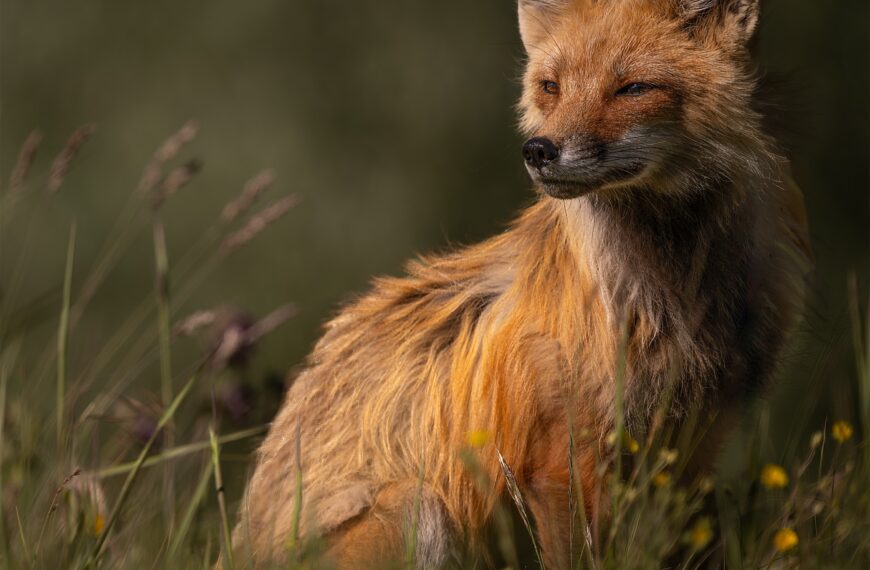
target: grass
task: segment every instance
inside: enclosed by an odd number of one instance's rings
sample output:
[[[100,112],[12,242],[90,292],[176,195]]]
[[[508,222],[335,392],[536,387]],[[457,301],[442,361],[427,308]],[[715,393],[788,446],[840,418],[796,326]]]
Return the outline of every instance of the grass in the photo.
[[[160,219],[156,218],[153,223],[153,239],[155,256],[157,319],[161,388],[161,404],[167,407],[172,400],[174,387],[172,377],[170,328],[169,271],[169,264],[164,227]],[[174,526],[173,505],[175,501],[174,492],[174,473],[168,464],[164,474],[163,487],[165,524],[170,528]],[[165,435],[167,445],[171,447],[174,443],[173,432],[170,425]]]
[[[224,484],[220,464],[220,446],[216,436],[212,427],[209,427],[209,433],[212,464],[214,473],[215,489],[219,507],[223,544],[222,556],[224,561],[224,567],[228,570],[233,570],[235,566],[233,559],[232,543],[230,522],[226,507]]]
[[[102,553],[103,547],[126,502],[142,467],[161,431],[173,418],[178,408],[184,401],[195,384],[199,374],[194,374],[168,407],[161,417],[156,427],[140,452],[122,487],[117,500],[103,527],[95,532],[96,539],[91,556],[86,562],[86,566],[94,565]],[[212,448],[216,450],[216,444],[212,436],[211,443]]]
[[[74,222],[70,229],[67,252],[67,258],[63,284],[62,307],[59,322],[57,348],[57,393],[56,402],[57,416],[56,423],[58,452],[62,452],[64,445],[65,414],[66,400],[65,396],[66,388],[67,349],[69,330],[69,317],[76,234],[76,226]]]
[[[221,309],[204,310],[184,318],[177,309],[197,292],[216,266],[290,211],[299,200],[294,195],[280,198],[253,211],[275,180],[270,170],[256,175],[201,238],[171,265],[162,212],[198,172],[199,162],[184,159],[185,149],[197,134],[192,122],[159,146],[146,167],[139,186],[95,259],[83,259],[77,250],[77,227],[72,220],[66,244],[52,244],[56,251],[66,250],[65,264],[57,269],[56,294],[28,298],[19,291],[16,270],[40,253],[5,249],[0,266],[0,555],[1,568],[209,568],[218,559],[225,568],[247,568],[245,557],[234,559],[228,545],[251,451],[265,431],[261,418],[246,417],[232,430],[225,427],[235,412],[232,403],[245,395],[219,389],[249,363],[252,346],[295,314],[289,304],[258,320]],[[617,430],[601,455],[597,496],[587,498],[571,463],[572,568],[870,568],[870,400],[870,306],[856,277],[848,278],[849,324],[836,334],[850,337],[851,354],[826,352],[819,358],[848,360],[852,376],[838,385],[853,412],[836,414],[825,399],[809,392],[796,405],[800,418],[772,417],[775,401],[761,401],[748,414],[713,475],[694,476],[687,471],[692,455],[699,451],[710,418],[695,414],[677,430],[660,411],[646,433],[628,433],[617,401]],[[154,258],[143,266],[156,283],[152,294],[117,319],[117,329],[95,342],[79,342],[82,318],[136,238],[150,235]],[[10,181],[0,192],[0,245],[9,237],[11,220],[24,218],[60,191],[79,151],[94,132],[91,126],[76,131],[50,168],[46,193],[32,181],[31,163],[42,136],[29,136]],[[501,460],[506,498],[496,506],[493,519],[493,557],[512,569],[543,567],[544,563],[524,493],[512,466]],[[302,507],[298,507],[287,543],[289,568],[324,567],[321,545],[298,533]],[[422,469],[402,559],[395,567],[415,568],[424,475]],[[494,485],[480,468],[476,453],[487,437],[480,433],[460,455],[479,486]],[[604,502],[609,516],[586,517],[584,500]],[[57,376],[53,406],[40,406],[54,368]],[[155,394],[149,401],[136,386],[152,375]],[[151,219],[140,224],[135,214],[142,201],[152,209]],[[302,481],[298,476],[293,484],[297,507],[305,503]],[[567,455],[590,435],[572,431]],[[199,353],[185,345],[190,336],[205,339]],[[41,323],[58,319],[51,335],[39,334]],[[297,474],[303,469],[297,437]],[[817,372],[819,391],[830,390]],[[620,373],[616,394],[622,398]]]

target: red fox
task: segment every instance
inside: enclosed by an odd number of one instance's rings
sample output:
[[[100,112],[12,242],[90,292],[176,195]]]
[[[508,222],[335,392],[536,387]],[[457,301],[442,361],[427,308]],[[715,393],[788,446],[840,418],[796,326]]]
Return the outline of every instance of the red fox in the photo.
[[[564,568],[569,560],[569,448],[583,490],[592,490],[600,443],[614,430],[618,354],[624,352],[624,412],[628,426],[645,426],[668,393],[670,417],[679,418],[689,409],[735,410],[768,379],[799,316],[810,254],[802,197],[774,140],[762,132],[761,119],[751,105],[756,83],[747,46],[758,21],[758,0],[519,0],[519,30],[528,57],[520,106],[524,161],[539,198],[505,233],[455,253],[410,262],[406,277],[376,279],[373,290],[343,309],[329,325],[291,389],[262,447],[242,505],[233,543],[237,558],[261,565],[283,560],[290,538],[318,536],[336,568],[364,568],[403,558],[411,511],[418,512],[415,559],[419,569],[455,566],[458,551],[479,541],[506,487],[497,454],[510,466],[535,522],[538,541],[548,568]],[[460,456],[471,433],[488,432],[489,441],[475,450],[480,467],[492,483],[490,491],[479,487]],[[594,434],[570,447],[571,429]],[[301,505],[295,505],[297,476],[303,489]],[[592,492],[583,492],[590,513]]]

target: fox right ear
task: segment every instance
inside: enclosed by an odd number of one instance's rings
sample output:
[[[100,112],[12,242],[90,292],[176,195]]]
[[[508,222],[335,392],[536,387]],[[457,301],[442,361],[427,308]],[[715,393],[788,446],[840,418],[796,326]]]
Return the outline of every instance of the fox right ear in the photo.
[[[682,7],[682,15],[687,26],[696,36],[711,39],[719,43],[733,47],[741,47],[746,45],[752,37],[758,24],[759,16],[759,0],[679,0]]]
[[[569,4],[571,0],[518,0],[518,16],[521,39],[527,52],[551,32],[552,21],[556,15]]]

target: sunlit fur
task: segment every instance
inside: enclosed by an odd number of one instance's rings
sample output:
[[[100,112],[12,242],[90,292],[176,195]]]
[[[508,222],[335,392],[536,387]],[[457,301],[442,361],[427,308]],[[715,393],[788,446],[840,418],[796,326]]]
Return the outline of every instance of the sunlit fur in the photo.
[[[578,439],[575,462],[591,514],[595,462],[613,425],[616,369],[621,325],[627,323],[625,410],[630,426],[643,426],[672,385],[671,416],[676,422],[687,410],[700,407],[726,412],[736,409],[768,379],[798,314],[809,252],[801,197],[772,141],[763,134],[749,103],[754,85],[745,45],[755,25],[757,3],[749,0],[549,0],[520,2],[520,24],[529,59],[520,111],[522,130],[572,144],[593,137],[643,162],[631,178],[602,182],[577,198],[559,201],[544,194],[504,233],[472,247],[410,263],[405,277],[376,279],[373,290],[345,308],[332,320],[291,389],[263,445],[244,500],[234,538],[237,562],[282,560],[293,527],[297,437],[301,447],[303,495],[301,537],[322,533],[330,557],[345,569],[400,556],[416,495],[421,497],[418,567],[448,566],[466,545],[476,545],[504,486],[496,457],[496,447],[513,470],[538,526],[538,537],[550,567],[561,567],[568,558],[569,427],[592,436]],[[620,74],[640,74],[668,85],[668,90],[614,103],[608,98]],[[459,456],[471,431],[489,431],[492,439],[475,453],[493,485],[489,492],[478,488]],[[555,72],[562,87],[557,101],[542,99],[538,79]],[[421,464],[426,485],[417,491]]]

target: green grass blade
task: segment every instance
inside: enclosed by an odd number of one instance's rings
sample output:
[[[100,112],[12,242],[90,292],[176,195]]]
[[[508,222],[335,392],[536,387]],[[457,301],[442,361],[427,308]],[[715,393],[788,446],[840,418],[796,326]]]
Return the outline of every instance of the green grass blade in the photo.
[[[295,560],[298,555],[298,548],[303,496],[303,486],[301,456],[301,429],[298,425],[295,444],[295,458],[294,475],[295,483],[293,517],[291,523],[290,544],[291,556],[291,560]]]
[[[4,462],[6,436],[4,432],[6,423],[6,406],[9,375],[15,364],[20,348],[20,342],[16,341],[7,346],[5,350],[0,350],[0,492],[5,488],[3,476],[5,467]],[[11,538],[7,533],[5,526],[6,518],[0,509],[0,553],[0,562],[5,562],[11,558]]]
[[[211,456],[213,465],[215,486],[221,519],[223,538],[223,547],[224,551],[223,562],[224,567],[228,570],[233,570],[234,566],[231,534],[225,499],[225,493],[220,465],[220,446],[214,431],[210,426],[209,433],[211,448]]]
[[[3,463],[4,455],[4,441],[5,437],[4,433],[6,404],[7,382],[7,372],[5,354],[0,351],[0,490],[4,489],[3,475],[4,467]],[[8,538],[5,527],[5,515],[0,514],[0,565],[4,565],[9,564],[10,550]]]
[[[17,525],[20,543],[21,543],[24,560],[24,567],[30,567],[30,561],[31,559],[30,552],[21,520],[19,511],[16,505],[15,512]]]
[[[868,299],[867,320],[863,322],[860,305],[860,296],[857,276],[853,273],[849,280],[849,305],[851,317],[853,348],[855,355],[858,378],[858,386],[861,418],[863,435],[866,439],[870,434],[870,299]]]
[[[56,437],[59,452],[63,450],[66,430],[65,409],[67,365],[67,349],[69,334],[69,322],[71,290],[76,240],[76,224],[74,221],[70,228],[65,269],[62,302],[57,339],[57,372],[56,395]]]
[[[210,530],[207,535],[206,544],[203,553],[204,558],[202,568],[205,570],[213,570],[211,562],[211,550],[212,536]]]
[[[163,405],[167,406],[172,399],[173,386],[172,381],[170,343],[171,338],[170,334],[169,285],[169,263],[164,229],[161,221],[155,220],[153,230],[153,238],[155,255],[156,277],[156,296],[158,315],[158,326],[160,361],[161,393]]]
[[[209,449],[211,445],[210,441],[199,441],[169,449],[146,459],[141,468],[146,468]],[[136,468],[138,462],[134,461],[109,467],[87,474],[88,477],[96,477],[102,479],[125,474]],[[259,426],[219,437],[218,441],[220,445],[243,440],[262,434],[266,431],[267,426]]]
[[[209,481],[211,480],[214,470],[213,463],[209,461],[206,464],[201,477],[196,487],[187,509],[179,524],[178,529],[174,536],[169,552],[169,558],[173,559],[177,554],[188,534],[195,516],[201,505],[207,491]]]

